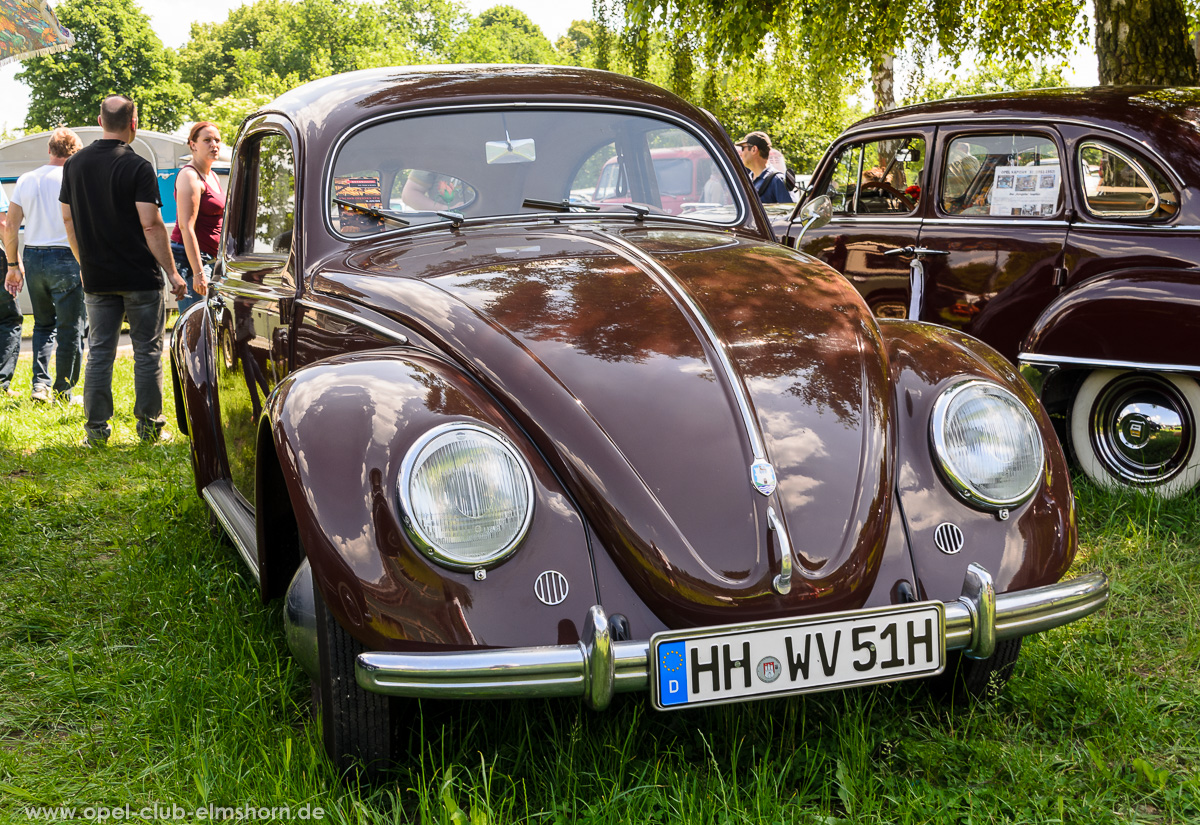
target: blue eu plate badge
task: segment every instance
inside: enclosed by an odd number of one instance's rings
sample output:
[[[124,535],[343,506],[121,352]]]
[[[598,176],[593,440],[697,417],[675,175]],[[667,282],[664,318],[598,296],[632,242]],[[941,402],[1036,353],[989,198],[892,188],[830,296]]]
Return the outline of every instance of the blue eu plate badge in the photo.
[[[687,702],[685,642],[679,641],[663,644],[658,647],[660,688],[660,701],[663,707]]]

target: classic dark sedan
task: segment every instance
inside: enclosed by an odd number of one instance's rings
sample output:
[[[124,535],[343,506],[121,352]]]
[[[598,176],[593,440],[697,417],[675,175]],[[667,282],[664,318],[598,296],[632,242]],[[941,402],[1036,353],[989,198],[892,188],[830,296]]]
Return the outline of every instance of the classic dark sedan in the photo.
[[[849,129],[832,146],[817,169],[809,199],[828,194],[835,208],[832,223],[805,233],[800,247],[846,274],[879,316],[918,318],[960,329],[989,343],[1021,368],[1053,415],[1081,468],[1098,483],[1129,485],[1176,497],[1200,483],[1200,343],[1200,89],[1110,88],[1053,90],[955,99],[914,106],[865,119]]]
[[[266,600],[285,595],[288,643],[315,684],[326,747],[340,766],[388,764],[405,699],[574,696],[602,710],[617,692],[638,692],[661,711],[948,674],[974,693],[1007,679],[1024,636],[1070,622],[1100,607],[1109,587],[1099,571],[1062,582],[1077,549],[1072,490],[1050,421],[1027,385],[1000,354],[955,330],[874,317],[854,288],[831,268],[776,243],[725,133],[711,117],[653,85],[612,74],[572,68],[502,66],[386,69],[330,77],[287,93],[245,121],[235,152],[220,256],[210,297],[180,320],[171,346],[182,427],[190,433],[197,488],[248,564]],[[668,199],[654,149],[709,168],[711,201]],[[617,201],[591,202],[601,174],[610,175]]]

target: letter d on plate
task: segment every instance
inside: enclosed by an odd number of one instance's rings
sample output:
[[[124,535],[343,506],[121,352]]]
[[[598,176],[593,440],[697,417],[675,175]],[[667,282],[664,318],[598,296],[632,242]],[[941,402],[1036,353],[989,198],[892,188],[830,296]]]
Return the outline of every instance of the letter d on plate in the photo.
[[[663,707],[687,703],[687,672],[685,650],[685,642],[679,641],[660,645],[658,649],[658,662],[660,689],[660,702]]]

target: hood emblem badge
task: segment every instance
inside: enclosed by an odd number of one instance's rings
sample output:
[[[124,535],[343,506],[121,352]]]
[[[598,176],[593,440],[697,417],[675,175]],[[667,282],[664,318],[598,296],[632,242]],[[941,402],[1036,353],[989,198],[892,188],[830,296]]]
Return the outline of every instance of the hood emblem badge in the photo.
[[[777,479],[775,471],[770,463],[760,459],[750,465],[751,481],[756,490],[765,496],[769,496],[775,491],[777,484]]]

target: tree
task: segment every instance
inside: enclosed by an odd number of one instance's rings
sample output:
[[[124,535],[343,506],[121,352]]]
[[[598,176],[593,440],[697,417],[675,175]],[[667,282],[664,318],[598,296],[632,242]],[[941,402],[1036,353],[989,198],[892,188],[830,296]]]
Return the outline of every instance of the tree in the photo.
[[[973,72],[960,76],[957,72],[931,79],[919,78],[911,92],[904,101],[905,105],[931,100],[968,95],[986,94],[1029,89],[1060,87],[1066,85],[1062,65],[1047,65],[1039,61],[1015,63],[990,59],[975,65]]]
[[[223,23],[193,26],[190,40],[180,52],[182,77],[192,85],[202,102],[226,96],[260,92],[276,95],[308,80],[378,64],[380,53],[403,52],[402,44],[389,44],[383,9],[369,4],[344,4],[329,0],[262,0],[234,9]]]
[[[557,62],[553,47],[537,25],[533,23],[525,13],[511,6],[499,5],[486,10],[472,20],[466,30],[455,41],[451,50],[453,59],[458,62],[471,63],[527,63],[536,64]]]
[[[1095,0],[1096,20],[1096,47],[1099,82],[1106,85],[1146,84],[1151,85],[1196,85],[1198,81],[1197,64],[1187,11],[1182,0]]]
[[[103,99],[110,94],[124,94],[138,103],[141,127],[171,132],[185,119],[192,91],[182,83],[173,52],[166,49],[151,27],[148,17],[133,0],[67,0],[55,8],[61,23],[75,34],[76,46],[62,53],[29,59],[15,77],[30,88],[30,104],[25,123],[26,130],[43,130],[62,125],[94,125]]]
[[[892,57],[901,53],[919,61],[931,51],[954,58],[973,48],[984,56],[1024,62],[1030,55],[1063,56],[1085,35],[1087,23],[1078,14],[1082,0],[1042,0],[1034,5],[1023,0],[942,0],[933,4],[911,0],[782,0],[772,3],[728,2],[724,0],[626,0],[630,25],[647,25],[652,19],[671,30],[690,29],[703,39],[705,52],[725,66],[765,60],[816,94],[832,99],[840,96],[844,82],[871,72],[878,110],[893,107]]]
[[[555,49],[561,57],[573,65],[595,65],[595,44],[597,24],[590,20],[574,20],[570,25],[566,34],[559,38],[555,45]]]
[[[304,82],[337,73],[380,66],[433,62],[446,59],[455,40],[466,27],[467,15],[458,4],[447,0],[388,0],[380,4],[365,2],[336,2],[332,0],[261,0],[232,10],[225,22],[193,26],[190,40],[180,52],[182,77],[193,86],[200,101],[206,105],[224,97],[245,98],[260,94],[277,95]]]

